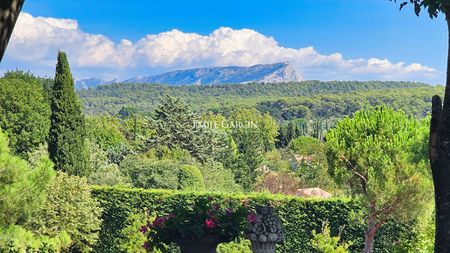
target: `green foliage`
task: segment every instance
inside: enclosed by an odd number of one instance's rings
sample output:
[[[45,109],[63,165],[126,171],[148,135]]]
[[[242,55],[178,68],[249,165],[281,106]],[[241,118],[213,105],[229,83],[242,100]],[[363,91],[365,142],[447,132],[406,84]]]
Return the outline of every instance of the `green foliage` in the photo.
[[[32,151],[38,148],[38,146],[46,142],[50,125],[50,108],[45,97],[44,91],[38,79],[30,74],[26,74],[19,72],[8,72],[5,77],[0,79],[0,128],[8,134],[10,141],[10,146],[14,153],[19,155],[25,157],[27,153]]]
[[[121,131],[121,125],[120,121],[116,118],[111,116],[102,116],[94,117],[90,116],[92,117],[87,117],[86,122],[86,126],[89,138],[89,139],[94,140],[102,149],[107,150],[111,148],[114,148],[121,145],[125,143],[125,138]]]
[[[149,117],[147,117],[137,113],[133,113],[130,117],[123,119],[123,123],[122,130],[124,132],[129,144],[136,149],[144,149],[146,145],[147,140],[155,137],[156,132],[153,120]]]
[[[239,126],[231,128],[231,134],[236,144],[238,153],[237,158],[234,163],[229,165],[235,176],[236,182],[240,184],[247,191],[253,189],[256,180],[257,174],[256,170],[259,168],[264,158],[264,152],[271,150],[275,147],[275,138],[277,134],[277,123],[267,114],[261,114],[255,109],[241,109],[232,113],[229,118],[229,121],[234,122]]]
[[[312,247],[319,253],[349,253],[349,248],[351,245],[351,243],[347,243],[341,242],[340,235],[334,236],[331,235],[330,227],[328,222],[324,222],[324,224],[321,232],[318,234],[315,230],[312,232],[313,238],[311,242]]]
[[[56,68],[55,82],[53,86],[51,104],[51,125],[48,144],[50,158],[54,162],[56,170],[60,170],[73,175],[88,175],[88,158],[85,141],[86,137],[85,120],[80,103],[74,90],[74,82],[70,70],[66,54],[62,52],[58,52],[58,62]]]
[[[71,176],[59,171],[56,177],[49,189],[45,206],[41,207],[33,217],[28,226],[39,235],[54,237],[58,236],[63,230],[72,238],[71,250],[77,252],[87,252],[91,251],[91,247],[97,240],[101,221],[100,217],[101,213],[101,209],[97,201],[91,197],[91,191],[87,184],[85,179],[75,176]]]
[[[421,83],[403,82],[364,82],[350,81],[340,82],[305,81],[288,83],[260,84],[255,83],[249,84],[194,86],[172,86],[157,84],[115,84],[102,86],[92,89],[79,91],[80,96],[85,103],[86,112],[90,114],[104,113],[108,112],[115,115],[123,106],[133,107],[142,112],[153,110],[160,102],[161,96],[168,95],[181,98],[191,105],[194,111],[207,111],[220,112],[224,115],[228,115],[237,108],[242,107],[248,108],[258,106],[257,109],[262,112],[268,112],[277,119],[282,120],[283,109],[303,105],[309,108],[314,118],[346,115],[368,105],[374,105],[387,104],[395,108],[410,109],[405,111],[420,115],[424,112],[430,112],[429,104],[433,95],[443,93],[442,87],[434,88]],[[281,99],[287,101],[289,106],[279,107],[271,105],[265,109],[263,103],[276,102]]]
[[[70,238],[62,231],[53,237],[37,236],[31,231],[25,229],[24,225],[39,212],[37,210],[47,203],[47,193],[49,184],[51,184],[54,174],[50,160],[44,156],[36,157],[31,166],[20,158],[11,154],[8,145],[8,141],[5,134],[0,130],[0,252],[27,252],[46,253],[55,252],[60,249],[66,247],[70,242]]]
[[[124,228],[121,230],[120,234],[121,236],[119,240],[117,240],[117,244],[119,245],[119,249],[123,252],[130,253],[145,253],[147,252],[143,246],[147,239],[147,234],[140,232],[141,227],[147,222],[148,218],[147,210],[144,211],[133,213],[128,216],[124,224]]]
[[[412,162],[410,156],[416,152],[413,148],[423,141],[423,132],[427,130],[427,125],[423,126],[419,121],[409,117],[404,113],[383,107],[378,107],[359,111],[351,118],[345,118],[337,124],[336,128],[329,131],[326,136],[329,153],[330,169],[337,181],[346,187],[353,195],[364,195],[366,203],[375,203],[380,210],[388,209],[390,214],[394,215],[398,218],[414,217],[414,212],[420,210],[419,206],[429,203],[430,186],[429,169],[426,153],[420,155],[422,159]]]
[[[405,113],[382,107],[377,107],[359,111],[351,118],[347,117],[340,121],[335,128],[329,131],[326,136],[330,166],[330,170],[337,183],[353,195],[361,198],[366,208],[368,220],[368,234],[374,234],[388,219],[395,219],[401,221],[408,221],[415,220],[421,215],[427,212],[431,204],[430,196],[432,191],[427,153],[417,154],[416,147],[422,145],[423,139],[429,125],[409,117]]]
[[[103,185],[114,186],[118,185],[123,186],[129,186],[130,184],[130,179],[123,175],[118,166],[114,164],[108,164],[110,165],[100,167],[95,169],[89,176],[88,179],[89,184],[96,185]]]
[[[323,189],[330,191],[336,190],[336,186],[331,176],[328,172],[328,166],[326,154],[326,147],[325,143],[315,138],[302,136],[291,141],[289,148],[295,155],[296,159],[296,171],[303,184],[307,187],[320,187]]]
[[[172,189],[178,189],[179,185],[179,181],[178,177],[179,171],[179,165],[176,161],[170,160],[149,159],[133,155],[127,157],[120,165],[120,169],[124,174],[130,178],[134,187],[147,188]]]
[[[281,111],[283,112],[281,116],[284,120],[291,120],[300,118],[307,119],[311,117],[311,113],[309,108],[304,105],[296,105],[298,106],[294,106],[287,108],[285,108]]]
[[[205,185],[204,181],[203,176],[199,168],[193,165],[185,165],[180,167],[180,171],[178,176],[179,178],[179,188],[183,190],[197,190],[195,191],[203,190],[205,189]]]
[[[425,253],[429,253],[434,252],[435,232],[435,223],[434,210],[429,214],[420,218],[424,218],[422,222],[414,226],[413,230],[416,236],[408,240],[403,240],[397,242],[396,252],[400,253],[404,252]]]
[[[134,187],[146,188],[165,189],[199,190],[205,189],[204,180],[202,174],[198,167],[190,161],[176,160],[172,158],[168,158],[175,153],[167,153],[165,154],[161,154],[160,158],[150,158],[134,155],[129,156],[122,161],[120,165],[120,170],[126,177],[130,178]]]
[[[276,145],[278,148],[282,148],[287,146],[292,140],[299,137],[300,136],[305,136],[309,134],[309,130],[308,123],[305,119],[296,119],[298,120],[293,120],[286,123],[281,124],[278,131],[278,137],[277,135]]]
[[[222,141],[216,133],[208,129],[197,127],[196,123],[198,119],[197,115],[192,112],[189,106],[178,98],[174,98],[170,96],[165,96],[161,103],[155,110],[156,134],[154,141],[156,145],[169,147],[170,149],[178,147],[185,150],[188,150],[190,154],[198,160],[204,162],[205,160],[214,158],[218,156],[221,150],[219,143]]]
[[[252,253],[251,248],[251,244],[249,240],[241,240],[237,241],[233,241],[233,242],[219,244],[217,248],[217,253]]]
[[[102,185],[111,185],[109,186],[118,185],[129,185],[130,179],[123,175],[123,174],[119,169],[118,165],[109,161],[107,152],[104,151],[99,145],[92,141],[89,141],[90,164],[92,168],[92,172],[90,174],[87,181],[91,184]]]
[[[19,225],[24,223],[35,214],[37,208],[44,204],[46,195],[47,188],[54,175],[51,162],[46,157],[41,157],[32,169],[27,162],[18,157],[11,154],[8,145],[8,140],[5,135],[0,129],[0,227],[7,227],[10,225]]]
[[[255,205],[269,202],[276,206],[286,232],[286,240],[284,244],[278,246],[277,251],[289,253],[294,252],[307,253],[314,252],[310,242],[313,237],[311,231],[321,229],[324,221],[329,220],[331,225],[330,229],[332,234],[336,234],[340,227],[345,226],[345,230],[341,234],[342,241],[353,241],[352,252],[357,252],[362,250],[365,227],[364,223],[355,218],[353,214],[358,213],[359,208],[357,204],[346,199],[330,199],[324,200],[306,199],[276,195],[240,195],[186,192],[162,190],[150,190],[118,188],[94,187],[93,194],[99,201],[103,209],[103,221],[99,240],[95,248],[97,253],[108,252],[120,252],[117,243],[125,237],[119,232],[126,227],[128,215],[147,208],[153,212],[169,214],[175,209],[181,212],[185,207],[188,212],[189,206],[202,200],[208,200],[226,205],[234,204],[240,206],[244,204],[250,208]],[[400,240],[409,240],[413,235],[409,226],[393,223],[388,223],[379,232],[375,247],[375,252],[394,252],[394,242]]]
[[[321,155],[320,160],[326,160],[326,148],[324,143],[316,138],[310,137],[302,136],[295,139],[290,142],[289,147],[291,150],[297,154],[309,156],[314,156]]]
[[[19,226],[10,226],[6,228],[0,228],[0,252],[11,253],[55,253],[65,251],[67,251],[71,243],[70,237],[67,233],[63,231],[54,237],[42,236],[37,236],[30,231],[26,230]]]
[[[220,162],[208,161],[200,167],[201,171],[203,175],[206,190],[210,192],[218,192],[229,193],[242,192],[242,187],[235,182],[233,174],[231,170],[224,168]]]
[[[400,9],[402,9],[405,5],[410,4],[412,4],[414,8],[414,12],[418,17],[422,10],[422,9],[427,10],[429,17],[433,19],[433,18],[437,18],[439,13],[447,13],[450,7],[450,3],[448,1],[444,0],[445,1],[439,0],[409,0],[409,2],[407,1],[402,1],[400,5]]]
[[[282,149],[274,149],[274,150],[267,152],[264,156],[264,160],[263,165],[267,166],[271,171],[291,171],[292,167],[292,157],[293,159],[292,153]]]

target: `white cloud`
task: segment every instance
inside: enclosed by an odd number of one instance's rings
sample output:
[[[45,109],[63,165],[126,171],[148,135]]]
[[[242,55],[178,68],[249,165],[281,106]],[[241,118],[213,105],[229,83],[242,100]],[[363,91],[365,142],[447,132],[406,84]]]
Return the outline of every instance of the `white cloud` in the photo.
[[[235,30],[230,28],[224,27],[219,28],[208,35],[201,35],[194,33],[185,33],[176,29],[158,34],[150,34],[135,42],[123,39],[120,43],[115,43],[104,35],[87,33],[81,30],[76,20],[39,17],[35,17],[27,13],[22,13],[16,25],[7,53],[7,57],[19,62],[27,63],[27,66],[46,66],[54,68],[57,49],[68,52],[73,67],[80,69],[107,69],[109,74],[113,71],[125,73],[130,70],[154,68],[165,69],[170,69],[206,66],[224,66],[229,65],[248,66],[256,64],[271,63],[283,61],[290,61],[296,70],[307,79],[380,79],[403,80],[425,80],[435,78],[437,70],[417,63],[392,62],[387,59],[372,58],[368,59],[346,59],[339,53],[326,55],[318,52],[312,47],[298,48],[287,48],[280,46],[274,38],[269,37],[250,29]]]

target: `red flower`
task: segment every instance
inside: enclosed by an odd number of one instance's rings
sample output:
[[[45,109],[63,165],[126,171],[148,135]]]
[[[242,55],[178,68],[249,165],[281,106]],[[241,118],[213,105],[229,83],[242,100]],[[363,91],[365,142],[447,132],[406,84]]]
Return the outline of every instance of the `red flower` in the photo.
[[[211,219],[206,219],[205,224],[206,228],[210,229],[214,229],[216,226],[215,222]]]
[[[256,222],[257,217],[256,214],[252,213],[252,214],[247,215],[247,220],[249,223],[253,223]]]

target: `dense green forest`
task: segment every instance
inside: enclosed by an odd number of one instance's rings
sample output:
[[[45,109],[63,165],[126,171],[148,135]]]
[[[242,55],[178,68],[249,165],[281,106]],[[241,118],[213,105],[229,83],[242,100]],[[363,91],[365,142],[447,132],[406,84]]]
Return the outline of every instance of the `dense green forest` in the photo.
[[[306,81],[297,83],[212,85],[208,86],[171,86],[155,84],[117,84],[101,86],[93,89],[79,91],[80,98],[84,101],[86,114],[102,114],[106,113],[117,114],[123,107],[136,110],[143,113],[152,111],[159,103],[162,96],[167,95],[181,98],[191,106],[193,110],[199,112],[210,111],[227,115],[237,108],[256,108],[263,112],[268,112],[278,120],[288,120],[301,117],[312,116],[316,118],[341,117],[364,107],[384,104],[418,115],[425,115],[429,110],[429,104],[433,95],[443,93],[443,86],[433,87],[422,83],[404,82],[332,82]]]

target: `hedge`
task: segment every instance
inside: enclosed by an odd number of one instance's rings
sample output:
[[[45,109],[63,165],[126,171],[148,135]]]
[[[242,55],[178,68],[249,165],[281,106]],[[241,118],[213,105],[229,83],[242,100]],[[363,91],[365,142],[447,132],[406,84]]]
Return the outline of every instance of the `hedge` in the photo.
[[[283,223],[286,234],[286,242],[277,248],[277,252],[289,253],[302,252],[309,253],[314,252],[310,244],[313,230],[320,231],[324,221],[329,221],[332,233],[337,234],[340,228],[344,227],[341,236],[343,240],[353,241],[352,252],[361,252],[363,246],[365,225],[362,219],[355,218],[354,214],[360,211],[358,205],[347,198],[315,199],[308,199],[296,197],[278,195],[258,194],[244,195],[209,193],[202,192],[198,193],[166,190],[156,190],[131,188],[101,187],[95,186],[92,190],[93,196],[98,199],[103,210],[102,217],[103,221],[98,242],[94,249],[96,253],[111,253],[120,252],[116,241],[120,239],[120,232],[124,227],[124,223],[129,215],[145,208],[159,212],[169,213],[173,208],[183,206],[189,207],[195,205],[196,201],[207,199],[226,203],[239,204],[245,202],[252,206],[259,204],[270,203],[276,206]],[[407,241],[413,237],[410,226],[388,222],[378,233],[374,251],[379,253],[394,252],[397,242]]]

